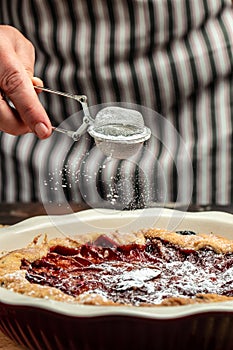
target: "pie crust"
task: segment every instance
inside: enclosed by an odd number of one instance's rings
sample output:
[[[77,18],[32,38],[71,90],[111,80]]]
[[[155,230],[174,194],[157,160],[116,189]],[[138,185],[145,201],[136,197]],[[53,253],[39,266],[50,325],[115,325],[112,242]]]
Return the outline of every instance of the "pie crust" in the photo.
[[[27,247],[7,253],[0,258],[0,286],[31,297],[42,298],[81,304],[102,305],[166,306],[213,302],[233,300],[233,240],[210,234],[195,234],[186,231],[176,232],[153,228],[127,234],[116,232],[107,234],[93,233],[79,236],[49,239],[46,235],[36,237]],[[99,279],[103,278],[106,282],[106,274],[110,271],[115,271],[116,265],[119,272],[117,277],[111,272],[108,279],[110,292],[101,291],[100,287],[87,289],[79,294],[71,293],[68,289],[64,290],[50,284],[35,282],[37,272],[32,271],[34,282],[30,280],[29,272],[32,265],[38,266],[41,260],[48,256],[51,252],[60,258],[59,253],[62,249],[72,252],[76,252],[80,259],[84,258],[92,262],[86,267],[80,268],[86,286],[90,283],[88,271],[101,267]],[[79,255],[84,246],[89,255],[93,248],[98,255],[97,264],[88,257]],[[121,256],[117,262],[113,259],[111,260],[108,255],[117,251]],[[157,292],[158,296],[154,296]]]

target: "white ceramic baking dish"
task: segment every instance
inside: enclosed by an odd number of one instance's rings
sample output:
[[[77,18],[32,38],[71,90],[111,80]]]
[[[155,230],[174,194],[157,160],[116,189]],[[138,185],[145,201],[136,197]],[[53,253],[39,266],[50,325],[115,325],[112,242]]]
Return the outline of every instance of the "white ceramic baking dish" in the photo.
[[[118,307],[102,306],[75,305],[43,299],[38,299],[21,295],[0,287],[0,329],[8,336],[29,349],[93,350],[122,349],[191,349],[232,350],[233,338],[233,302],[228,302],[167,307],[130,307],[122,306]],[[60,216],[42,216],[29,219],[10,227],[1,229],[0,236],[0,251],[8,251],[23,247],[29,243],[36,235],[47,233],[49,237],[67,235],[71,236],[91,232],[101,232],[105,233],[110,231],[129,232],[144,228],[155,227],[166,228],[174,230],[191,230],[197,232],[214,233],[233,239],[233,215],[220,212],[188,213],[160,208],[131,211],[117,211],[102,209],[88,210],[72,214]]]

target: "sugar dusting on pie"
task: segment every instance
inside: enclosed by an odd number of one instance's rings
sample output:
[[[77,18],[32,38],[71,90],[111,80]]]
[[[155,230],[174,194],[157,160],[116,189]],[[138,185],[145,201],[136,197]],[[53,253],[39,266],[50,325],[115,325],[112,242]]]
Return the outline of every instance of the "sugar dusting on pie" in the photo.
[[[94,233],[72,238],[59,238],[48,240],[46,236],[42,239],[36,238],[30,245],[23,249],[13,251],[0,258],[0,286],[29,296],[83,304],[104,305],[164,306],[169,305],[179,305],[229,300],[233,300],[233,241],[215,235],[199,234],[188,231],[171,232],[163,229],[149,229],[125,235],[115,232],[107,235]]]

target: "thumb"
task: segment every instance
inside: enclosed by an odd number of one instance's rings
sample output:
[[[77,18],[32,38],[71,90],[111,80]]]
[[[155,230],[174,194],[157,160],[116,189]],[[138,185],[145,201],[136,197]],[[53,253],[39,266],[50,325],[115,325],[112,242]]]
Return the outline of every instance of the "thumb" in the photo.
[[[51,132],[51,124],[49,119],[45,111],[38,98],[37,94],[29,77],[24,69],[14,62],[9,62],[9,60],[5,72],[5,78],[2,82],[1,87],[4,92],[11,100],[15,106],[18,112],[20,117],[24,123],[26,125],[42,139],[50,136]],[[1,67],[0,69],[0,75],[1,73]]]

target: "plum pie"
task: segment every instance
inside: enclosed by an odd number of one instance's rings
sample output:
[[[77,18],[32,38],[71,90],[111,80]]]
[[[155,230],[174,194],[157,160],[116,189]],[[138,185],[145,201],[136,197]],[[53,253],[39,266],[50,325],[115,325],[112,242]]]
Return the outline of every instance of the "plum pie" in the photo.
[[[93,233],[80,236],[48,239],[47,235],[36,237],[27,247],[7,253],[0,258],[0,286],[31,297],[44,298],[81,304],[104,305],[161,306],[183,305],[193,303],[202,303],[220,301],[233,300],[233,241],[227,239],[217,235],[196,233],[191,231],[182,231],[172,232],[167,230],[151,228],[128,234],[116,232],[109,234]]]

